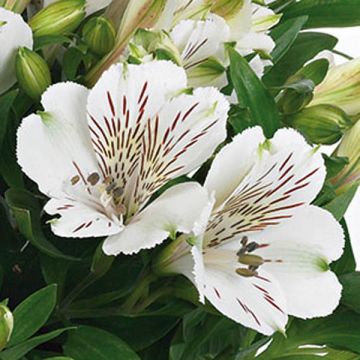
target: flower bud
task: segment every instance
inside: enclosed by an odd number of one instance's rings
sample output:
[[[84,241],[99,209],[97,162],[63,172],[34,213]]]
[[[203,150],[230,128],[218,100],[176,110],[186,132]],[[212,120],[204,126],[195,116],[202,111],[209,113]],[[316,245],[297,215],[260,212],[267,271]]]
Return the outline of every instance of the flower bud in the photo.
[[[4,1],[0,1],[0,6],[5,8],[6,9],[13,11],[13,12],[21,14],[23,12],[30,2],[30,0],[2,0]]]
[[[49,68],[45,60],[39,55],[35,52],[24,47],[23,47],[18,50],[15,63],[16,73],[17,79],[20,86],[25,92],[30,97],[35,100],[39,100],[42,94],[51,83],[51,77]]]
[[[116,32],[111,22],[102,16],[91,18],[85,25],[82,32],[83,36],[85,42],[93,53],[103,56],[112,50],[115,44]]]
[[[183,64],[181,58],[179,51],[168,35],[168,34],[162,31],[151,31],[143,29],[139,29],[136,33],[129,45],[130,55],[135,58],[141,62],[143,58],[147,58],[149,54],[153,55],[157,59],[163,59],[170,60],[179,65]]]
[[[13,315],[9,309],[4,304],[0,304],[0,351],[4,349],[9,341],[13,330]]]
[[[345,131],[351,127],[352,123],[349,117],[341,109],[331,105],[318,105],[303,109],[303,110],[285,119],[286,123],[302,132],[309,142],[317,144],[327,144],[325,145],[333,144],[340,140]]]
[[[335,155],[341,157],[347,157],[349,162],[341,172],[334,178],[330,181],[335,185],[337,194],[343,193],[350,189],[353,186],[360,184],[360,121],[357,121],[352,128],[347,131],[344,136],[335,152]]]
[[[29,24],[33,31],[35,37],[38,37],[48,35],[63,35],[72,32],[78,27],[85,16],[85,10],[86,0],[61,0],[51,4],[36,14],[30,19]]]
[[[323,82],[316,87],[314,93],[314,97],[310,105],[310,106],[320,104],[330,104],[335,105],[341,108],[349,115],[355,115],[360,113],[360,59],[355,59],[344,64],[332,67],[329,71]]]
[[[243,8],[245,1],[243,0],[206,0],[205,2],[210,8],[211,12],[212,12],[226,19],[228,19],[234,16]]]

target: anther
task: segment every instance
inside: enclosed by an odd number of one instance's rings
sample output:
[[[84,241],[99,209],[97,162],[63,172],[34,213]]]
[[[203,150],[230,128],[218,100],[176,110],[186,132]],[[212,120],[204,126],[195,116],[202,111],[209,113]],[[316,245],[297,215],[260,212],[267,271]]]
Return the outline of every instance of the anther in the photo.
[[[260,266],[264,264],[264,261],[262,257],[255,255],[244,254],[240,254],[238,257],[238,261],[243,264],[245,265],[256,266]]]
[[[117,204],[115,209],[117,214],[121,215],[125,215],[127,211],[127,209],[125,205],[121,204]]]
[[[99,182],[100,178],[99,174],[95,172],[91,174],[90,174],[87,179],[88,182],[93,186],[95,185]]]
[[[257,275],[259,274],[255,271],[245,268],[237,268],[236,271],[237,274],[242,276],[245,277],[252,277]]]
[[[106,190],[107,194],[111,194],[114,189],[115,189],[116,185],[115,183],[110,183],[106,188]]]
[[[75,175],[75,176],[71,178],[71,184],[74,185],[78,183],[80,179],[80,176],[79,175]]]
[[[123,194],[124,193],[124,189],[120,187],[116,187],[113,191],[113,193],[112,193],[115,200],[119,199]]]
[[[256,248],[257,250],[259,246],[256,242],[252,242],[246,245],[246,251],[248,252],[252,252],[256,250]]]

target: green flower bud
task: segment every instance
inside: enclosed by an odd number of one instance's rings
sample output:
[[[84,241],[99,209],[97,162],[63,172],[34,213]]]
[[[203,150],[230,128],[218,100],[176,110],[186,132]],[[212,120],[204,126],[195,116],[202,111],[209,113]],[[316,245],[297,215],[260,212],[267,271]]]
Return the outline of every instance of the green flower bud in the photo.
[[[51,4],[36,14],[30,19],[29,24],[33,31],[35,37],[38,37],[48,35],[62,35],[73,32],[78,27],[85,16],[85,10],[86,0],[61,0]]]
[[[3,0],[5,1],[0,1],[0,6],[5,8],[6,9],[13,11],[13,12],[21,14],[29,4],[30,2],[30,0]]]
[[[211,12],[215,13],[220,16],[226,19],[232,18],[232,17],[236,16],[239,11],[243,8],[244,4],[244,0],[206,0],[205,2],[210,8]]]
[[[16,61],[15,66],[17,79],[20,86],[31,98],[35,100],[39,100],[42,94],[51,83],[51,77],[49,68],[45,60],[39,55],[35,52],[24,47],[19,49],[16,57]]]
[[[335,155],[341,157],[347,157],[349,162],[341,172],[335,178],[331,179],[332,183],[336,186],[336,192],[339,194],[344,193],[352,187],[360,184],[360,121],[358,120],[345,134],[343,138],[335,152]]]
[[[13,330],[13,316],[11,312],[8,308],[8,307],[3,304],[0,304],[0,351],[4,349],[9,341]]]
[[[85,25],[83,29],[83,37],[85,42],[93,53],[103,56],[112,50],[115,44],[116,32],[112,24],[109,20],[102,16],[91,18]]]
[[[155,59],[162,60],[170,60],[179,65],[182,63],[181,58],[179,51],[170,38],[166,32],[162,31],[151,31],[143,29],[139,29],[136,33],[129,45],[130,55],[141,62],[143,58],[147,57],[149,55],[153,55]]]
[[[353,60],[341,65],[332,67],[329,71],[323,82],[316,87],[314,93],[314,97],[310,105],[327,104],[335,105],[341,108],[349,115],[355,115],[360,113],[360,59],[355,59]]]
[[[351,127],[352,123],[349,117],[341,109],[331,105],[318,105],[303,109],[303,110],[285,119],[286,123],[302,132],[309,142],[317,144],[327,144],[325,145],[333,144],[340,140],[345,131]]]

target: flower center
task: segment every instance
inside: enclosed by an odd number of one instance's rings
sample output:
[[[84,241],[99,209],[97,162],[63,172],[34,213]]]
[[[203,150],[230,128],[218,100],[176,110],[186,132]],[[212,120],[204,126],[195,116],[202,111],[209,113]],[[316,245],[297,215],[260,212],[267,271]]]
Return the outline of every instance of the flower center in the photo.
[[[241,276],[246,277],[250,277],[257,276],[258,274],[257,270],[260,266],[264,264],[264,260],[261,256],[250,254],[261,246],[255,242],[248,242],[248,237],[244,236],[241,240],[241,247],[236,254],[238,257],[238,262],[243,265],[246,265],[246,267],[240,267],[236,269],[236,273]]]
[[[99,196],[100,202],[103,208],[105,213],[109,218],[118,223],[123,223],[123,218],[126,214],[127,210],[126,206],[122,203],[123,199],[124,189],[118,186],[112,177],[107,177],[102,180],[100,176],[96,171],[87,177],[85,182],[87,186],[87,189],[90,194],[97,193]],[[71,184],[75,185],[81,180],[81,176],[75,175],[71,180]]]

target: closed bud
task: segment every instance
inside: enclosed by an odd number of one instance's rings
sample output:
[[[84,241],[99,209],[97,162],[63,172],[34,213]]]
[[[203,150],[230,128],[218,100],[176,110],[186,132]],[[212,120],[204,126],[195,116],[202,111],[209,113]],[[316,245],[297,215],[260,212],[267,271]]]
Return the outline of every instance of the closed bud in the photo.
[[[318,105],[303,109],[302,111],[286,118],[285,122],[302,132],[309,142],[316,144],[327,144],[325,145],[333,144],[340,140],[345,131],[351,127],[352,123],[349,117],[341,109],[331,105]]]
[[[51,77],[49,68],[45,60],[39,55],[35,52],[24,47],[19,49],[16,58],[16,62],[15,66],[17,79],[20,86],[31,98],[35,100],[39,100],[42,94],[51,83]]]
[[[144,58],[147,58],[150,53],[153,57],[159,60],[170,60],[174,62],[179,65],[182,63],[181,58],[179,51],[168,35],[168,34],[162,31],[151,31],[143,29],[139,29],[133,38],[131,42],[129,47],[130,51],[130,55],[140,61]]]
[[[48,35],[62,35],[70,33],[78,27],[85,16],[85,10],[86,0],[61,0],[51,4],[36,14],[30,19],[29,24],[33,31],[35,37],[38,37]]]
[[[341,108],[349,115],[355,115],[360,113],[360,104],[359,100],[360,96],[360,59],[355,59],[344,64],[332,67],[329,71],[323,82],[316,87],[314,93],[314,97],[310,105],[327,104],[335,105]]]
[[[85,42],[88,46],[91,51],[96,54],[102,56],[108,53],[114,48],[115,42],[116,32],[112,24],[109,20],[102,16],[91,18],[85,25],[83,29],[83,37]]]
[[[0,304],[0,351],[4,349],[9,341],[13,330],[13,315],[9,309],[4,304]]]
[[[0,1],[0,6],[5,8],[6,9],[13,11],[13,12],[21,14],[29,4],[30,2],[30,0],[2,0],[4,1]]]
[[[243,8],[245,1],[243,0],[206,0],[205,2],[209,7],[211,11],[212,12],[226,19],[228,19],[234,16],[236,16],[239,11]]]
[[[345,134],[338,147],[335,152],[336,156],[348,158],[349,163],[345,167],[335,178],[331,179],[332,183],[335,185],[336,191],[339,194],[345,192],[354,186],[358,186],[360,182],[360,121],[357,121]]]

